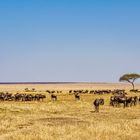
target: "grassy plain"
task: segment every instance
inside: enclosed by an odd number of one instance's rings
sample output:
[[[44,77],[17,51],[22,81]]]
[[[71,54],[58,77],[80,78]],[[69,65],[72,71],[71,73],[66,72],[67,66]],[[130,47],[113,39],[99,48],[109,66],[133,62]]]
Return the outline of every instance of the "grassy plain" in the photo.
[[[12,101],[0,102],[0,140],[140,140],[140,104],[135,107],[129,107],[124,109],[123,107],[115,108],[109,106],[109,99],[111,95],[98,95],[86,94],[82,95],[80,101],[75,101],[74,96],[68,94],[68,90],[73,89],[118,89],[124,89],[128,90],[132,87],[127,84],[106,84],[79,83],[75,84],[61,84],[39,85],[0,85],[0,91],[8,91],[12,93],[20,92],[22,93],[26,87],[29,88],[35,88],[38,93],[46,94],[47,98],[42,102],[16,102]],[[100,113],[95,113],[92,103],[95,98],[100,97],[105,98],[105,105],[100,107]],[[44,92],[48,89],[53,90],[63,90],[64,93],[58,94],[58,101],[54,102],[50,100],[50,95]],[[140,95],[140,94],[133,93],[129,93],[129,95]],[[140,85],[137,83],[136,88],[140,89]]]

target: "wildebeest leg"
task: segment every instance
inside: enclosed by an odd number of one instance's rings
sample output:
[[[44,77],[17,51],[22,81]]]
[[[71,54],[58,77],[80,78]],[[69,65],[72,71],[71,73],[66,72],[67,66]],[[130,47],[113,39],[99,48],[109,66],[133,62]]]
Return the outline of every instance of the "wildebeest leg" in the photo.
[[[97,106],[95,106],[95,112],[97,112]]]
[[[95,106],[95,112],[99,112],[99,106]]]
[[[136,101],[134,99],[133,104],[135,107],[136,105]]]
[[[117,102],[115,101],[112,103],[113,107],[117,107]]]
[[[97,112],[99,112],[99,106],[97,106]]]
[[[128,103],[124,102],[124,108],[128,105],[126,104]]]
[[[114,102],[112,100],[110,103],[111,104],[109,105],[114,107]]]

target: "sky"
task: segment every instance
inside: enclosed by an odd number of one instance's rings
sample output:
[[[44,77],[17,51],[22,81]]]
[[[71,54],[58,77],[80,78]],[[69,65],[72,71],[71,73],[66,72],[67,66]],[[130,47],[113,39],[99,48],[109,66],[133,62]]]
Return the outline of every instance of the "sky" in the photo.
[[[140,73],[140,0],[0,0],[0,82],[118,82],[119,77],[126,73]],[[136,82],[140,83],[140,79]]]

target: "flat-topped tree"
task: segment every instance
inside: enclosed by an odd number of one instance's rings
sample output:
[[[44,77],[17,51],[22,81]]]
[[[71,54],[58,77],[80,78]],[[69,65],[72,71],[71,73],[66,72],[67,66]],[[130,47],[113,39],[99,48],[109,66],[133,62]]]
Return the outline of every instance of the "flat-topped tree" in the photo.
[[[124,82],[125,81],[130,83],[130,85],[131,83],[134,91],[135,86],[134,88],[134,83],[136,79],[140,78],[140,75],[135,73],[130,73],[132,74],[124,74],[124,75],[120,77],[119,81],[122,82]]]

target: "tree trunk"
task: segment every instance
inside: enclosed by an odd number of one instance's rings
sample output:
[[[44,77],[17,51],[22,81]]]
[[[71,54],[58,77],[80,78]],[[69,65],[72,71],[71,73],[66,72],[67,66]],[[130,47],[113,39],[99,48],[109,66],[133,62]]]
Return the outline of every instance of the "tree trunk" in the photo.
[[[135,83],[131,82],[133,89],[134,91],[134,84]]]

